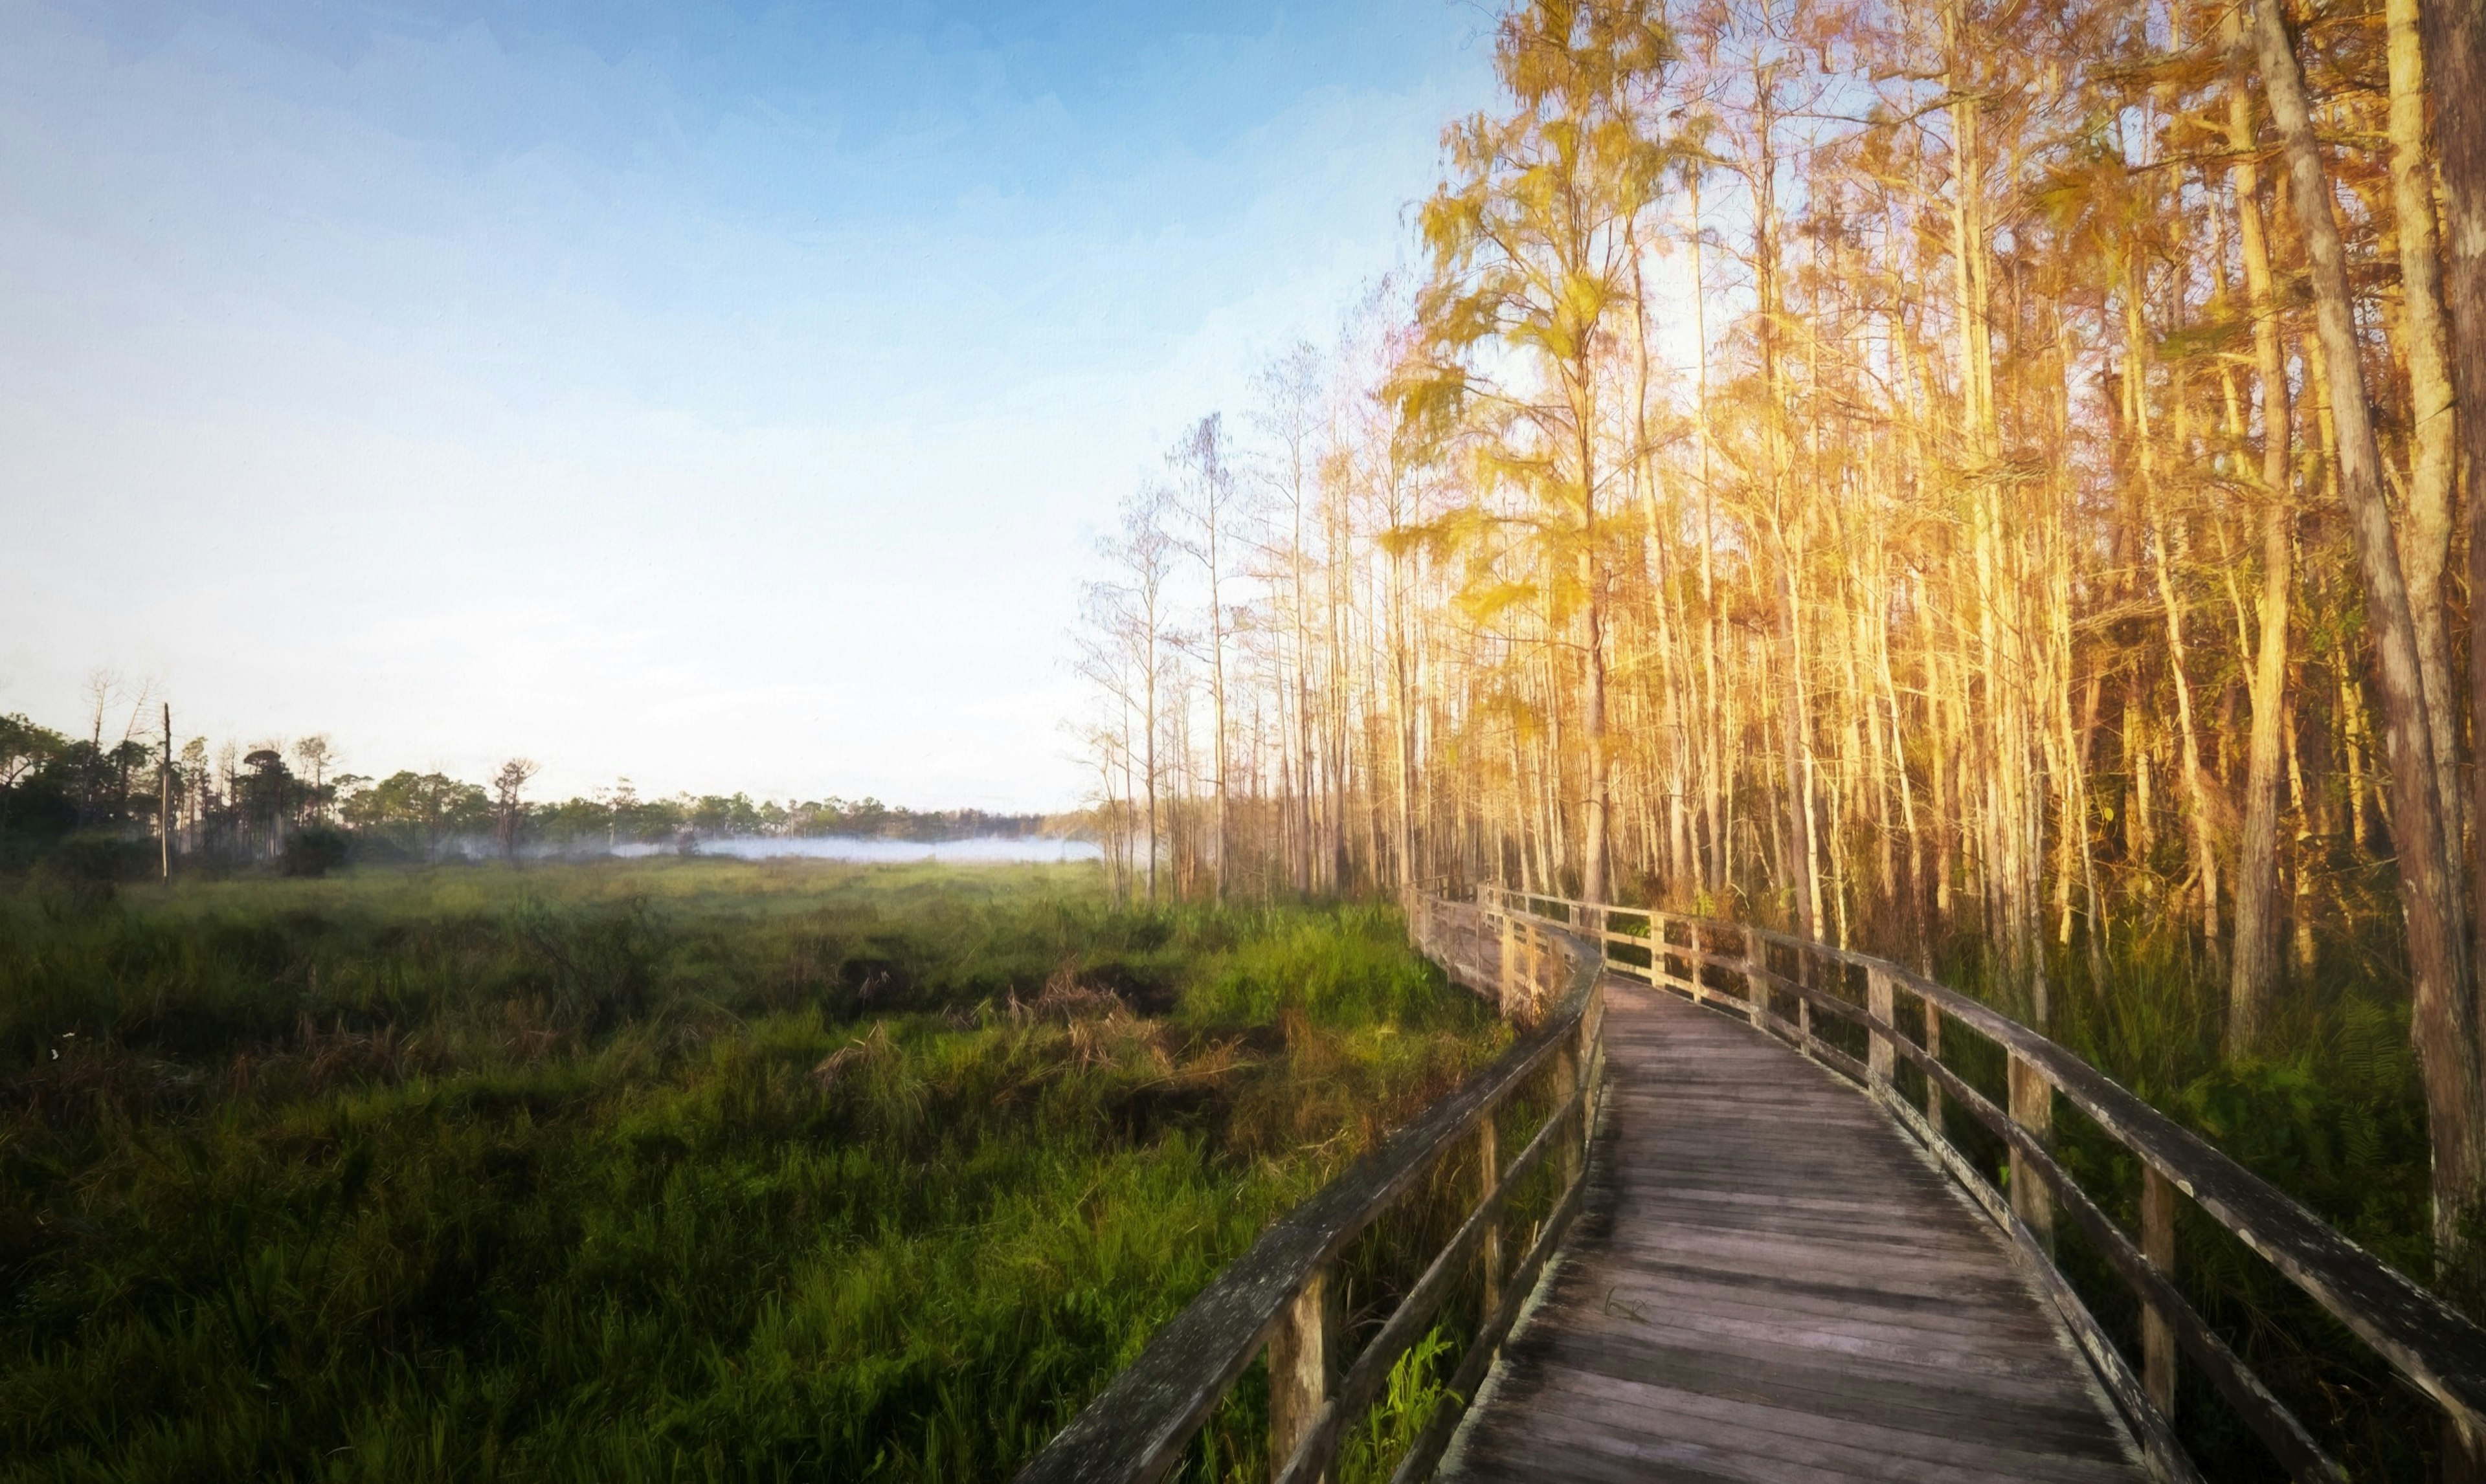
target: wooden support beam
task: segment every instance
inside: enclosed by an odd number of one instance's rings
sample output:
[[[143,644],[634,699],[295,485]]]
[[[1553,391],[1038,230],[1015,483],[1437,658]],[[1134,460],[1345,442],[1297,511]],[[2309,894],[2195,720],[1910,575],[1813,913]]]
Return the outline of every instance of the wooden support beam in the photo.
[[[1478,1139],[1479,1172],[1479,1205],[1491,1198],[1501,1180],[1497,1121],[1494,1111],[1488,1110],[1479,1120]],[[1482,1312],[1489,1316],[1497,1311],[1500,1301],[1503,1262],[1500,1223],[1498,1220],[1484,1234],[1480,1247],[1480,1263],[1482,1271]]]
[[[1939,1061],[1942,1054],[1943,1009],[1931,999],[1919,996],[1924,1018],[1924,1051],[1934,1060]],[[1943,1089],[1936,1079],[1928,1076],[1925,1080],[1925,1113],[1929,1126],[1936,1135],[1946,1140]]]
[[[1817,1044],[1813,1031],[1811,1001],[1800,995],[1797,1000],[1797,1025],[1799,1049],[1808,1053],[1813,1052]],[[1805,983],[1809,955],[1798,954],[1797,970],[1800,983]]]
[[[1543,931],[1532,923],[1527,928],[1527,967],[1526,976],[1529,1016],[1533,1019],[1543,991],[1545,945]]]
[[[2053,1117],[2053,1086],[2035,1066],[2015,1054],[2008,1062],[2008,1112],[2012,1121],[2031,1135],[2042,1145],[2051,1147]],[[2051,1191],[2027,1168],[2024,1157],[2015,1146],[2010,1155],[2009,1192],[2012,1210],[2049,1255],[2054,1251],[2054,1203]]]
[[[1499,979],[1501,1011],[1507,1018],[1519,1001],[1518,924],[1515,916],[1505,912],[1500,917],[1500,965]]]
[[[1896,1031],[1880,1029],[1894,1026],[1894,993],[1890,977],[1879,969],[1867,968],[1867,1010],[1876,1025],[1870,1031],[1867,1062],[1869,1083],[1877,1088],[1889,1087],[1895,1069],[1896,1052],[1890,1038]]]
[[[2170,1281],[2176,1277],[2175,1219],[2175,1186],[2154,1168],[2143,1166],[2141,1199],[2141,1254]],[[2170,1422],[2174,1417],[2179,1360],[2175,1333],[2168,1316],[2155,1304],[2144,1304],[2142,1319],[2143,1380],[2151,1401]]]
[[[1746,927],[1744,937],[1744,972],[1748,1016],[1754,1029],[1765,1029],[1765,1019],[1769,1012],[1769,991],[1766,974],[1766,942],[1755,929]]]
[[[1575,1036],[1566,1036],[1561,1049],[1555,1055],[1551,1079],[1553,1095],[1557,1100],[1566,1099],[1578,1089],[1585,1069],[1580,1055],[1580,1042]],[[1561,1184],[1567,1187],[1580,1168],[1580,1140],[1565,1137],[1556,1156]]]
[[[1594,1087],[1602,1070],[1603,990],[1592,990],[1576,1033],[1578,1071],[1575,1086],[1580,1094],[1580,1126],[1576,1140],[1577,1159],[1571,1169],[1573,1175],[1585,1170],[1590,1144],[1594,1135]]]
[[[1270,1462],[1272,1479],[1278,1476],[1316,1419],[1331,1391],[1333,1361],[1330,1343],[1331,1269],[1325,1266],[1314,1273],[1283,1311],[1268,1345]]]

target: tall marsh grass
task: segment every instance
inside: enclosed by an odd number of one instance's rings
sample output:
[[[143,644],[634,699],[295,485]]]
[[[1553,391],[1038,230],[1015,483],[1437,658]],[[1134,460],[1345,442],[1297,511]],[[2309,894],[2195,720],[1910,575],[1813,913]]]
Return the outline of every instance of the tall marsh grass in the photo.
[[[1358,908],[1110,910],[1090,867],[928,869],[660,862],[201,885],[81,911],[0,893],[0,1480],[269,1479],[991,1478],[1006,1475],[1267,1223],[1506,1043],[1504,1029],[1406,948],[1395,915]]]

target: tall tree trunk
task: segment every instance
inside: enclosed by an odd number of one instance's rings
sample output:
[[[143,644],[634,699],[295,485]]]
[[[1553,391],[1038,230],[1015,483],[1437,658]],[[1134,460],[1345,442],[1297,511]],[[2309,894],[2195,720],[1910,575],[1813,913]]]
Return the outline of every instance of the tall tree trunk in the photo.
[[[1708,397],[1704,271],[1702,254],[1699,176],[1696,171],[1688,179],[1690,217],[1689,244],[1694,292],[1692,311],[1696,347],[1696,427],[1699,449],[1699,491],[1701,514],[1699,567],[1702,609],[1702,669],[1707,714],[1702,728],[1703,799],[1710,849],[1708,886],[1713,894],[1723,897],[1730,881],[1731,860],[1726,818],[1731,781],[1725,768],[1725,707],[1719,684],[1719,616],[1714,585],[1714,551],[1718,537],[1713,490],[1711,424]]]
[[[2176,721],[2195,869],[2200,893],[2201,926],[2207,950],[2216,953],[2220,940],[2219,884],[2210,798],[2199,751],[2181,600],[2173,585],[2171,533],[2155,512],[2154,502],[2151,522],[2158,558],[2154,569],[2162,604],[2168,649],[2168,666],[2176,696]]]
[[[2464,811],[2457,755],[2459,703],[2452,687],[2450,651],[2443,578],[2449,552],[2455,461],[2453,401],[2436,242],[2433,174],[2427,150],[2425,71],[2418,31],[2419,0],[2387,0],[2390,160],[2413,420],[2402,554],[2430,723],[2445,837],[2456,864]],[[2465,900],[2456,891],[2450,898],[2455,930],[2464,927]]]
[[[2434,83],[2435,125],[2445,207],[2445,295],[2452,331],[2451,366],[2458,406],[2458,431],[2471,481],[2467,518],[2470,610],[2470,706],[2472,748],[2486,747],[2486,504],[2476,485],[2486,475],[2486,4],[2478,0],[2439,0],[2419,7],[2428,71]],[[2486,893],[2486,768],[2472,767],[2471,818],[2476,823],[2472,890]],[[2486,963],[2486,899],[2472,900],[2472,922],[2481,937],[2473,963]]]
[[[2414,989],[2413,1030],[2425,1087],[2433,1150],[2434,1221],[2439,1252],[2449,1253],[2458,1247],[2462,1222],[2486,1181],[2486,1119],[2481,1119],[2476,1009],[2471,999],[2464,945],[2451,929],[2454,878],[2439,808],[2432,737],[2409,599],[2383,488],[2380,457],[2364,390],[2344,251],[2291,37],[2277,0],[2255,0],[2256,41],[2266,94],[2285,144],[2292,206],[2305,241],[2313,289],[2317,336],[2330,374],[2340,491],[2358,554],[2386,714],[2386,751],[2392,777],[2392,828]]]
[[[1228,739],[1229,726],[1225,654],[1226,617],[1222,605],[1218,492],[1213,486],[1202,494],[1207,508],[1205,561],[1208,583],[1213,724],[1215,730],[1211,748],[1213,767],[1215,861],[1211,877],[1213,899],[1224,901],[1230,856]]]
[[[2233,72],[2227,102],[2228,142],[2236,162],[2231,169],[2247,289],[2251,309],[2263,425],[2261,530],[2263,569],[2259,642],[2251,683],[2252,725],[2236,890],[2236,917],[2224,1049],[2231,1058],[2253,1050],[2263,1031],[2276,974],[2278,799],[2282,762],[2283,694],[2287,670],[2287,614],[2294,582],[2289,398],[2254,151],[2255,130],[2244,75],[2246,66],[2241,20],[2231,10],[2225,24]]]
[[[1579,557],[1581,577],[1586,589],[1586,669],[1582,716],[1587,766],[1582,900],[1602,904],[1610,899],[1609,823],[1611,770],[1607,732],[1607,580],[1599,544],[1604,537],[1597,517],[1597,471],[1594,447],[1595,400],[1588,393],[1594,367],[1585,363],[1578,367],[1574,403],[1577,465],[1581,482],[1583,548]]]
[[[1147,857],[1146,879],[1147,901],[1153,906],[1158,897],[1158,856],[1161,834],[1156,750],[1158,725],[1156,701],[1156,667],[1153,655],[1154,634],[1152,625],[1150,635],[1151,656],[1148,663],[1146,678],[1144,762],[1146,804]]]
[[[1782,323],[1779,224],[1776,206],[1775,77],[1767,68],[1756,68],[1754,85],[1758,105],[1754,237],[1761,380],[1767,391],[1764,436],[1767,487],[1765,497],[1781,553],[1780,637],[1783,651],[1782,720],[1789,836],[1785,864],[1803,938],[1818,939],[1820,896],[1805,754],[1803,680],[1796,610],[1795,546],[1787,528],[1787,475],[1790,462],[1786,420],[1789,398],[1780,342]]]

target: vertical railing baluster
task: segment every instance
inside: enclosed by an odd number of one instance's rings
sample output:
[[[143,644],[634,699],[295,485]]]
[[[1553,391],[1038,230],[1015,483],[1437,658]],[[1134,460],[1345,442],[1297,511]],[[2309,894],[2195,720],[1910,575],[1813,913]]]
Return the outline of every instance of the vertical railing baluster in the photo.
[[[2171,1281],[2176,1274],[2175,1223],[2175,1185],[2153,1167],[2142,1166],[2141,1217],[2141,1254]],[[2174,1332],[2167,1316],[2155,1305],[2144,1305],[2142,1319],[2143,1376],[2145,1388],[2160,1413],[2171,1420],[2174,1415],[2179,1363]]]
[[[1768,1008],[1768,986],[1766,976],[1766,945],[1756,929],[1748,925],[1744,929],[1744,956],[1748,1017],[1754,1029],[1763,1029]]]
[[[1518,977],[1517,917],[1506,910],[1500,916],[1500,969],[1499,977],[1501,1013],[1505,1019],[1510,1018],[1517,1003]]]
[[[1500,1305],[1503,1270],[1501,1223],[1497,1219],[1483,1234],[1479,1255],[1483,1278],[1481,1314],[1488,1323]],[[1498,1121],[1491,1108],[1479,1119],[1478,1145],[1479,1171],[1478,1206],[1491,1199],[1500,1183],[1501,1173],[1498,1147]]]
[[[1696,985],[1696,1002],[1706,1004],[1715,991],[1707,983],[1705,976],[1708,964],[1696,954],[1687,960]],[[1717,944],[1715,933],[1704,935],[1697,925],[1692,931],[1693,947],[1699,950],[1708,951]]]
[[[2033,1136],[2042,1147],[2051,1144],[2053,1117],[2053,1087],[2037,1067],[2014,1053],[2008,1060],[2008,1100],[2010,1120]],[[2050,1256],[2054,1250],[2054,1217],[2052,1193],[2028,1167],[2016,1144],[2009,1156],[2009,1192],[2012,1210]]]
[[[1885,972],[1878,968],[1867,966],[1867,1010],[1874,1024],[1869,1032],[1867,1067],[1870,1084],[1878,1091],[1888,1091],[1895,1070],[1896,1053],[1892,1037],[1894,1033],[1894,997],[1892,983]]]
[[[1313,1423],[1330,1393],[1332,1362],[1329,1330],[1331,1270],[1327,1266],[1315,1272],[1284,1311],[1267,1347],[1269,1386],[1270,1466],[1272,1479],[1278,1477]],[[1325,1468],[1310,1476],[1316,1481],[1327,1477]]]
[[[1581,1055],[1581,1041],[1576,1034],[1565,1036],[1553,1058],[1552,1097],[1559,1103],[1568,1099],[1578,1088],[1585,1072]],[[1558,1188],[1566,1191],[1579,1169],[1578,1158],[1579,1141],[1565,1139],[1561,1140],[1558,1157],[1559,1174]]]
[[[1585,1171],[1589,1146],[1593,1137],[1593,1090],[1601,1072],[1602,1043],[1603,993],[1602,987],[1592,986],[1576,1033],[1579,1049],[1581,1105],[1579,1137],[1580,1169]]]
[[[1820,979],[1813,949],[1808,946],[1797,950],[1795,962],[1797,983],[1802,987],[1795,996],[1796,1005],[1797,1043],[1799,1050],[1809,1053],[1815,1048],[1810,1001],[1801,990],[1815,985]]]
[[[1942,1055],[1942,1009],[1934,1000],[1921,994],[1918,997],[1924,1018],[1924,1050],[1934,1061],[1939,1062]],[[1940,1083],[1931,1075],[1925,1078],[1925,1115],[1935,1137],[1946,1138],[1944,1120],[1944,1095]]]
[[[1527,938],[1528,946],[1528,980],[1530,992],[1530,1016],[1533,1021],[1543,997],[1545,986],[1544,959],[1548,937],[1546,929],[1535,923],[1531,923]]]

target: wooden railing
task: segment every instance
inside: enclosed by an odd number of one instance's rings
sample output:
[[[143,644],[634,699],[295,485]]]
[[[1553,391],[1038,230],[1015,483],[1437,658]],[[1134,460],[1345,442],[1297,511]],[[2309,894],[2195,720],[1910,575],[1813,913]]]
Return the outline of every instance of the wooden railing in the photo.
[[[1426,1335],[1453,1290],[1481,1266],[1484,1318],[1447,1387],[1454,1399],[1470,1397],[1580,1205],[1602,1073],[1601,951],[1561,926],[1463,904],[1410,898],[1411,936],[1460,983],[1491,1000],[1527,1032],[1516,1044],[1280,1221],[1155,1334],[1144,1351],[1017,1475],[1020,1484],[1147,1484],[1171,1472],[1218,1404],[1257,1357],[1267,1356],[1271,1472],[1281,1484],[1311,1484],[1330,1476],[1347,1434],[1368,1415],[1400,1357]],[[1477,1151],[1481,1185],[1475,1207],[1340,1375],[1332,1274],[1347,1246],[1456,1149]],[[1525,1180],[1550,1161],[1559,1174],[1560,1196],[1519,1263],[1505,1270],[1501,1250],[1505,1210]],[[1499,1158],[1497,1112],[1532,1078],[1550,1069],[1558,1102],[1523,1149],[1505,1164]],[[1458,1408],[1445,1404],[1410,1446],[1395,1478],[1425,1478],[1450,1438]]]
[[[1483,888],[1478,900],[1506,920],[1548,921],[1600,946],[1609,969],[1743,1016],[1866,1089],[1936,1156],[2007,1234],[2075,1334],[2162,1479],[2197,1478],[2170,1427],[2180,1356],[2192,1361],[2295,1480],[2344,1481],[2345,1474],[2299,1420],[2187,1303],[2174,1282],[2176,1202],[2185,1197],[2268,1262],[2440,1407],[2472,1459],[2486,1436],[2486,1332],[2062,1047],[1980,1003],[1888,961],[1736,923]],[[2059,1096],[2138,1159],[2142,1172],[2140,1237],[2127,1234],[2054,1158],[2053,1114]],[[2053,1262],[2058,1218],[2079,1228],[2141,1303],[2142,1359],[2138,1376]],[[1988,1041],[2007,1058],[2006,1106],[1997,1106],[1944,1062],[1947,1036],[1956,1052],[1961,1032]],[[1946,1100],[1993,1132],[2009,1151],[2003,1190],[1946,1135]],[[1863,1028],[1868,1054],[1861,1062],[1815,1033],[1820,1014]],[[1893,1075],[1902,1060],[1923,1074],[1923,1108],[1903,1095]],[[1918,1003],[1920,1034],[1908,1035],[1896,1011],[1904,999]]]

